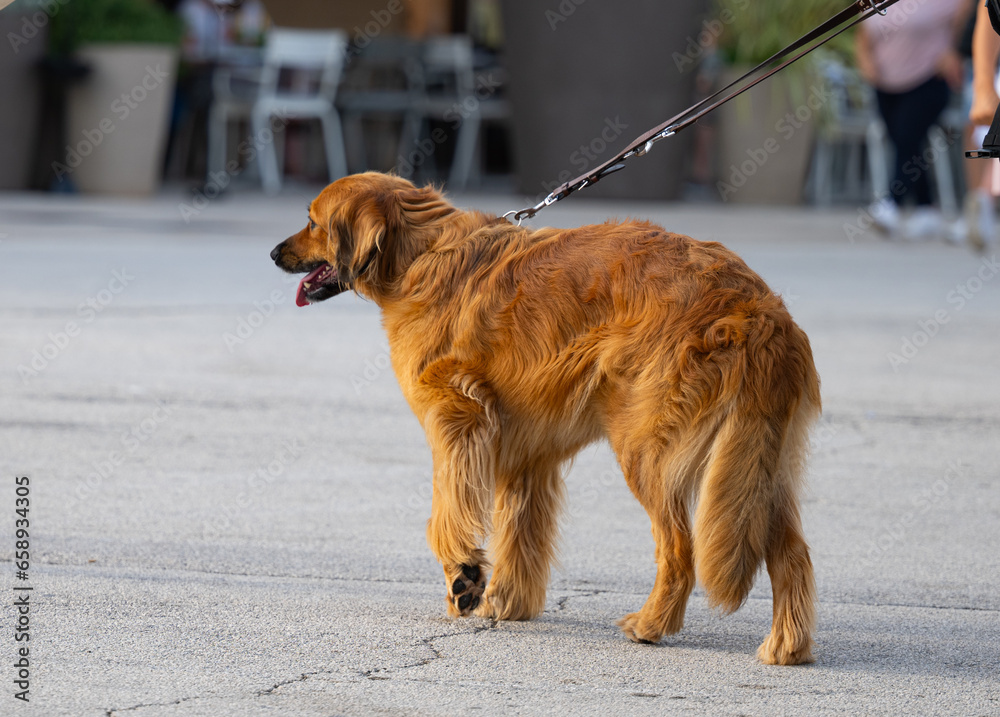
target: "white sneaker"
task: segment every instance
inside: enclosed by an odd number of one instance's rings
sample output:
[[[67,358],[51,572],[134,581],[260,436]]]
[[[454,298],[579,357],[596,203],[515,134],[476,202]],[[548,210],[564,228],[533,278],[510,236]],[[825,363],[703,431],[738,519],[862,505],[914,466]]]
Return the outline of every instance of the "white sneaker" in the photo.
[[[875,228],[884,234],[890,237],[894,236],[899,230],[901,223],[901,217],[898,205],[892,200],[887,197],[874,201],[869,207],[868,211],[874,222]]]
[[[942,214],[937,208],[922,206],[916,208],[907,219],[904,230],[905,237],[912,241],[922,241],[930,239],[935,239],[941,236],[944,225]]]
[[[944,235],[946,243],[956,246],[964,245],[967,241],[971,243],[969,228],[968,224],[965,218],[959,217],[948,225]]]

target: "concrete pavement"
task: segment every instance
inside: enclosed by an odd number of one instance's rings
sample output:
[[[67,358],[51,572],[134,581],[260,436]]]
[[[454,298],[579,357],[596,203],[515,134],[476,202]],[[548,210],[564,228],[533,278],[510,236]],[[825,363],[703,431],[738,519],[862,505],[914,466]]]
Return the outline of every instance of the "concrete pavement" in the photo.
[[[535,222],[569,226],[620,216],[641,216],[700,239],[721,241],[736,250],[780,292],[811,339],[823,384],[825,416],[816,432],[804,513],[821,598],[815,666],[762,667],[752,655],[769,630],[770,592],[764,576],[741,611],[720,619],[696,589],[683,631],[655,646],[633,645],[613,623],[643,603],[655,576],[647,516],[628,492],[607,447],[586,449],[569,473],[560,567],[553,576],[545,615],[525,624],[446,618],[442,575],[423,538],[430,507],[430,451],[392,376],[376,308],[349,295],[301,310],[294,306],[295,279],[281,275],[267,257],[273,245],[302,226],[312,189],[290,190],[276,199],[246,193],[216,200],[184,219],[179,193],[142,202],[0,194],[0,489],[1,715],[161,715],[746,714],[1000,715],[1000,278],[995,258],[937,244],[895,245],[854,230],[859,212],[610,203],[575,197],[542,213]],[[31,590],[29,704],[14,699],[17,660],[15,586]],[[15,484],[18,474],[30,477],[30,567],[27,581],[15,578]],[[522,206],[521,198],[469,196],[455,202],[499,212]]]

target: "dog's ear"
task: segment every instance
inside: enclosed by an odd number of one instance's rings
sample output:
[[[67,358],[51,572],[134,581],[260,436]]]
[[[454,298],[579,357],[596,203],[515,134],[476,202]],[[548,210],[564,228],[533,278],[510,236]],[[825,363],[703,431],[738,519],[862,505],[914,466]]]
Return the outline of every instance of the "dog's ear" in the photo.
[[[336,213],[331,217],[329,231],[331,238],[337,242],[336,251],[339,275],[350,283],[360,281],[375,291],[384,291],[405,272],[407,267],[422,253],[427,250],[431,236],[435,233],[433,226],[435,220],[455,210],[433,187],[418,188],[406,181],[404,186],[385,186],[357,195],[349,209],[342,213]]]
[[[338,220],[336,216],[331,217],[329,231],[330,236],[337,242],[336,252],[339,275],[350,284],[360,278],[371,281],[379,253],[384,249],[387,230],[386,218],[377,203],[366,198],[356,205],[353,217]]]
[[[402,213],[401,220],[415,228],[429,224],[454,211],[454,207],[447,201],[441,193],[432,186],[416,187],[411,185],[406,188],[394,192],[395,198]]]

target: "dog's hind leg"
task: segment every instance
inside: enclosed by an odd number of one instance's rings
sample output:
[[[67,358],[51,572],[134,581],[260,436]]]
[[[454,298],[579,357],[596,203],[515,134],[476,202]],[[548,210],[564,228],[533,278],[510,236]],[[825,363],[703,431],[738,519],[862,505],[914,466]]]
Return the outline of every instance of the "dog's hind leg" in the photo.
[[[447,601],[449,615],[466,616],[479,606],[485,588],[487,564],[482,545],[489,530],[495,479],[497,429],[492,391],[452,362],[440,361],[427,369],[421,378],[422,397],[430,408],[423,415],[422,421],[432,450],[434,463],[432,513],[427,529],[428,543],[443,567],[448,588]]]
[[[558,515],[563,495],[563,482],[558,464],[539,463],[506,474],[502,472],[498,475],[491,545],[494,562],[494,571],[483,602],[475,614],[496,619],[521,620],[533,618],[543,611],[551,564],[554,558]]]
[[[792,665],[813,662],[811,632],[815,624],[815,591],[813,571],[808,549],[801,532],[798,510],[793,499],[776,506],[774,528],[766,556],[767,569],[772,583],[773,603],[772,632],[758,650],[758,659],[767,664]]]
[[[677,500],[671,508],[661,507],[657,509],[647,506],[656,545],[657,574],[653,589],[640,611],[626,615],[617,623],[626,635],[635,642],[657,643],[663,635],[676,633],[682,628],[687,602],[695,583],[695,574],[686,504]]]
[[[773,594],[773,611],[772,632],[758,650],[758,657],[763,663],[786,665],[813,662],[811,633],[815,625],[815,588],[813,570],[807,545],[802,534],[797,496],[799,480],[804,467],[809,426],[818,410],[811,401],[806,400],[800,406],[787,431],[779,465],[780,484],[775,492],[772,529],[765,556]]]
[[[644,459],[621,461],[627,483],[650,517],[655,544],[657,573],[653,589],[643,607],[637,612],[628,614],[617,623],[632,641],[652,643],[658,642],[663,635],[676,633],[682,628],[687,602],[695,583],[695,575],[690,526],[686,501],[684,473],[688,468],[677,461],[669,462],[667,448],[654,452],[648,447],[657,443],[651,439],[643,451]]]

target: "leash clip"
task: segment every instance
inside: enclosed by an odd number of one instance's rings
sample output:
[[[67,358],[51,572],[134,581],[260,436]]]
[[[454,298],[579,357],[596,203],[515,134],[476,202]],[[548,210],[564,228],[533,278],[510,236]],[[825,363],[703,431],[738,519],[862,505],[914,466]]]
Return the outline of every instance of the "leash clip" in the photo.
[[[676,132],[676,126],[671,126],[650,138],[641,148],[637,148],[628,156],[644,156],[650,151],[655,143],[661,140],[674,135]]]
[[[517,221],[517,225],[520,226],[523,219],[529,219],[534,217],[540,210],[557,202],[563,198],[569,192],[557,195],[552,192],[536,205],[519,210],[511,210],[502,215],[503,218],[510,216]],[[513,221],[509,218],[508,221]]]
[[[521,226],[522,219],[523,218],[519,216],[520,212],[519,210],[511,210],[501,215],[501,218],[506,219],[513,224],[513,219],[517,219],[517,226]]]
[[[861,0],[862,7],[866,7],[878,13],[879,15],[884,16],[887,14],[887,3],[883,0],[881,2],[878,0]]]

